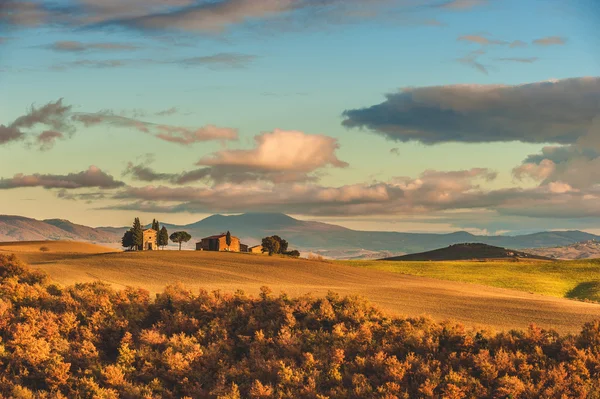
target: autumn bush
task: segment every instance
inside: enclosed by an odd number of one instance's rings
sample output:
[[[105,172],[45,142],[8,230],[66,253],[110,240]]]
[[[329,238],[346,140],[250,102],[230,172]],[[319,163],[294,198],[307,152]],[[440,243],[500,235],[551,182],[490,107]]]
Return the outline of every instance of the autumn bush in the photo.
[[[580,334],[564,336],[532,326],[526,331],[495,333],[486,330],[470,331],[456,323],[436,323],[426,318],[396,318],[387,316],[359,298],[340,297],[332,293],[325,298],[274,296],[266,287],[256,299],[242,293],[192,292],[180,286],[171,286],[152,300],[147,291],[132,288],[116,291],[101,282],[62,287],[52,284],[43,274],[29,270],[13,256],[0,255],[0,397],[15,398],[415,398],[600,398],[600,322],[586,324]]]

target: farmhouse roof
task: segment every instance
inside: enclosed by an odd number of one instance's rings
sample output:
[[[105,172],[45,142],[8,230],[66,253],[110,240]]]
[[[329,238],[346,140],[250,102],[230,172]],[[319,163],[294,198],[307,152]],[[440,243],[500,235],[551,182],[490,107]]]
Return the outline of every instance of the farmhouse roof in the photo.
[[[210,236],[202,238],[202,240],[207,239],[217,239],[226,236],[226,233],[221,233],[219,234]],[[231,235],[232,238],[238,238],[237,236]]]

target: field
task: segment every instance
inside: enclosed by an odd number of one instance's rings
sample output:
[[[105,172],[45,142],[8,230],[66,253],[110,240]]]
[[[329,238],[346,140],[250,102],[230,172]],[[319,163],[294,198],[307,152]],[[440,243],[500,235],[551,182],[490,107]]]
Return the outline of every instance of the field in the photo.
[[[479,284],[495,287],[511,289],[564,298],[584,299],[600,302],[600,260],[555,261],[551,262],[531,260],[521,260],[517,261],[490,261],[486,262],[466,261],[425,262],[417,261],[360,261],[344,262],[345,264],[372,270],[377,270],[452,281]]]
[[[200,289],[234,292],[239,289],[254,295],[258,294],[261,286],[269,286],[275,293],[284,292],[292,296],[311,294],[321,297],[331,290],[342,295],[362,295],[382,309],[397,315],[414,316],[429,315],[436,320],[455,320],[470,326],[488,326],[498,329],[525,328],[532,322],[545,328],[553,328],[561,332],[578,332],[584,323],[600,317],[600,305],[535,294],[527,292],[397,273],[398,269],[390,268],[397,263],[355,262],[328,262],[245,254],[184,251],[164,251],[129,253],[121,252],[102,253],[102,247],[96,247],[96,254],[90,244],[83,244],[87,253],[77,253],[79,244],[63,245],[62,252],[57,248],[46,251],[38,250],[44,244],[32,243],[29,253],[23,249],[17,255],[34,268],[47,272],[53,281],[63,285],[100,280],[119,288],[129,286],[142,287],[154,294],[162,291],[166,285],[181,283],[196,292]],[[374,264],[379,266],[390,270],[373,270]],[[505,272],[505,279],[512,280],[509,272]],[[0,246],[0,251],[7,251],[7,247]],[[429,276],[441,278],[442,274]],[[475,282],[488,284],[483,280]],[[501,269],[501,264],[493,265]]]

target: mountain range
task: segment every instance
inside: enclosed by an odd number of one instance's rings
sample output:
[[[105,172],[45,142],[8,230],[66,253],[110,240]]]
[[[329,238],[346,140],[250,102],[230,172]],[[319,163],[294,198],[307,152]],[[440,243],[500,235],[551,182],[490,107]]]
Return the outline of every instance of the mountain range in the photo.
[[[213,215],[194,223],[183,225],[164,224],[170,232],[184,230],[190,233],[193,238],[188,244],[189,249],[203,237],[227,231],[240,238],[242,242],[251,245],[260,243],[261,238],[269,235],[278,234],[290,242],[290,246],[305,252],[312,252],[332,258],[379,258],[426,251],[461,243],[479,243],[516,249],[565,246],[583,241],[600,240],[600,236],[578,231],[549,231],[517,236],[481,236],[462,231],[444,234],[360,231],[322,222],[298,220],[282,213],[247,213],[239,215]],[[122,235],[130,227],[90,227],[73,223],[67,220],[59,219],[39,220],[18,216],[0,215],[0,241],[65,240],[77,240],[118,246]]]

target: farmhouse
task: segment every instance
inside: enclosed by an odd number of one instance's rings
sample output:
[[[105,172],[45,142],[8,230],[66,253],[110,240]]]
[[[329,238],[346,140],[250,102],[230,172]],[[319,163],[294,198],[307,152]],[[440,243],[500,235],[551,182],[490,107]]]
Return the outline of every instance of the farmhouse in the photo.
[[[227,246],[226,239],[226,233],[222,233],[220,234],[206,237],[196,244],[196,250],[213,251],[220,251],[241,252],[241,244],[239,238],[232,235],[231,238],[231,245]]]
[[[259,254],[263,253],[262,250],[263,249],[262,245],[255,245],[257,246],[250,247],[248,250],[248,252],[252,253],[256,253]]]
[[[158,249],[157,240],[157,232],[153,229],[149,228],[151,229],[147,229],[143,230],[143,241],[142,250],[156,250]]]

